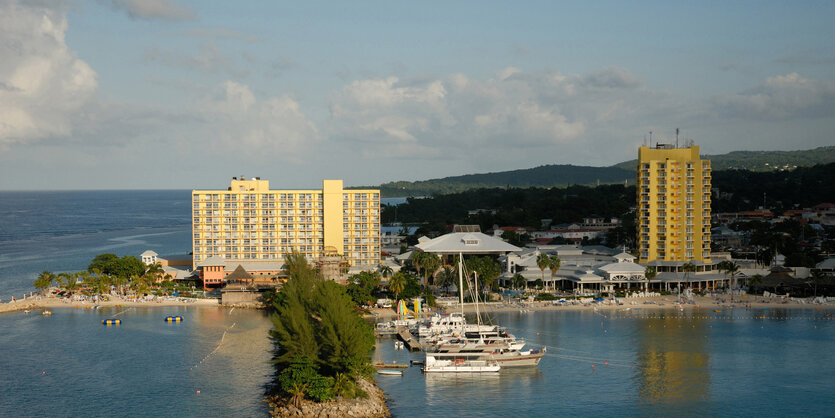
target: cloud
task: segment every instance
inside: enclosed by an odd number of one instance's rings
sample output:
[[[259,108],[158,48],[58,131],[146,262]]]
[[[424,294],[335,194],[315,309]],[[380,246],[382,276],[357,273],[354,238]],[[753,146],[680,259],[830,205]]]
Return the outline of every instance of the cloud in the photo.
[[[150,20],[154,19],[169,20],[192,20],[197,17],[193,12],[179,5],[173,0],[100,0],[110,4],[116,10],[126,12],[128,16],[134,19],[139,19]]]
[[[545,150],[585,146],[590,129],[632,117],[640,113],[625,103],[646,103],[653,109],[668,103],[661,99],[656,106],[649,98],[654,93],[645,91],[643,82],[625,69],[607,68],[581,75],[565,75],[553,70],[526,72],[516,67],[508,67],[497,72],[495,77],[482,80],[470,78],[462,74],[452,74],[442,78],[423,78],[402,80],[396,77],[378,78],[354,81],[333,95],[330,102],[334,140],[362,144],[376,150],[381,156],[411,158],[418,155],[430,158],[438,158],[457,153],[468,153],[490,159],[501,159],[508,151],[522,147],[537,147]]]
[[[234,59],[224,54],[212,40],[205,40],[199,50],[192,54],[171,52],[155,47],[146,51],[143,57],[146,61],[159,63],[167,66],[184,68],[190,70],[194,70],[206,73],[225,73],[237,77],[244,77],[250,73],[247,69],[238,67]]]
[[[785,75],[780,75],[768,78],[758,85],[739,93],[718,95],[713,98],[713,103],[719,112],[732,116],[759,119],[778,119],[831,117],[835,112],[835,80],[821,80],[804,78],[796,72]]]
[[[259,101],[247,85],[228,80],[220,86],[215,97],[205,102],[200,111],[203,120],[202,127],[205,131],[207,145],[214,153],[224,153],[229,152],[242,153],[258,159],[271,158],[282,161],[303,161],[321,137],[315,124],[309,120],[302,111],[298,102],[289,96],[272,97]]]
[[[52,137],[65,137],[71,134],[73,129],[73,118],[91,98],[97,88],[97,75],[86,62],[77,58],[67,45],[65,39],[67,23],[65,10],[34,6],[13,1],[0,3],[0,87],[0,146],[7,146]]]

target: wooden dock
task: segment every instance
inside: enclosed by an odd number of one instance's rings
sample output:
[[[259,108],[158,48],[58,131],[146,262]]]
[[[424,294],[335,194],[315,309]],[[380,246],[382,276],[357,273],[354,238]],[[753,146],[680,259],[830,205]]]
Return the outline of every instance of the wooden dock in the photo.
[[[396,369],[407,368],[410,366],[406,364],[400,364],[394,363],[390,364],[380,363],[374,363],[373,366],[378,369]]]
[[[422,351],[422,346],[418,340],[412,336],[408,329],[402,327],[397,329],[397,334],[401,341],[403,341],[407,348],[411,351]]]

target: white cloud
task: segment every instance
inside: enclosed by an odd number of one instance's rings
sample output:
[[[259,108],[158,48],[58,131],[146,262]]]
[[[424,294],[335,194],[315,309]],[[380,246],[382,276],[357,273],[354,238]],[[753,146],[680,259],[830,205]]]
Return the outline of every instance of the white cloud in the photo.
[[[742,92],[735,94],[716,95],[712,101],[718,108],[719,112],[732,116],[760,119],[776,119],[828,117],[835,113],[835,80],[821,80],[804,78],[796,72],[767,78],[757,86]]]
[[[289,96],[273,97],[259,101],[248,86],[232,81],[226,81],[221,87],[217,97],[205,103],[201,111],[205,138],[201,142],[217,153],[233,152],[261,159],[274,159],[282,161],[303,161],[321,137],[315,124],[309,120],[302,111],[298,102]]]
[[[179,5],[173,0],[108,0],[113,9],[126,12],[128,16],[134,19],[144,19],[148,20],[152,19],[173,20],[191,20],[195,18],[195,14],[191,11]]]
[[[0,3],[0,79],[0,147],[50,137],[63,137],[71,134],[73,117],[91,97],[97,88],[96,74],[87,63],[77,58],[64,41],[67,23],[65,10],[31,6],[12,1]]]
[[[622,104],[630,98],[636,102],[650,94],[643,89],[643,82],[623,68],[607,68],[585,75],[564,75],[556,71],[526,72],[516,67],[508,67],[497,72],[495,77],[483,80],[472,79],[462,74],[454,74],[438,79],[401,80],[395,77],[380,78],[354,81],[332,96],[331,113],[334,121],[332,137],[338,141],[370,143],[381,156],[412,157],[419,154],[432,158],[463,152],[482,154],[486,158],[500,158],[508,149],[531,146],[554,150],[560,147],[582,145],[590,128],[600,124],[626,117],[635,111]]]

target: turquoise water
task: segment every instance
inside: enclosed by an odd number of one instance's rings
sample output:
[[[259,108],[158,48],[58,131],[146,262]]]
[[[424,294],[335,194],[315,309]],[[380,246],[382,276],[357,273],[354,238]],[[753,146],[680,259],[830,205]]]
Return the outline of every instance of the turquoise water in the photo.
[[[0,315],[0,417],[50,416],[87,417],[140,416],[266,416],[268,406],[262,401],[265,388],[273,373],[269,362],[271,345],[265,336],[272,325],[261,311],[188,306],[90,310],[86,309],[55,309],[52,316],[42,316],[38,310],[27,315],[21,312]],[[101,319],[116,317],[123,321],[119,326],[102,326]],[[165,323],[162,318],[169,315],[184,316],[182,323]]]
[[[611,313],[557,311],[495,314],[495,320],[535,347],[546,346],[549,350],[537,370],[504,370],[496,375],[455,376],[423,375],[417,367],[409,367],[402,377],[378,376],[379,385],[391,397],[390,408],[396,416],[618,416],[831,416],[835,413],[835,399],[830,395],[835,387],[835,323],[823,314],[831,311],[773,309],[729,312],[657,313],[638,311],[623,311]],[[379,339],[376,360],[404,363],[422,358],[422,354],[393,349],[392,339]]]

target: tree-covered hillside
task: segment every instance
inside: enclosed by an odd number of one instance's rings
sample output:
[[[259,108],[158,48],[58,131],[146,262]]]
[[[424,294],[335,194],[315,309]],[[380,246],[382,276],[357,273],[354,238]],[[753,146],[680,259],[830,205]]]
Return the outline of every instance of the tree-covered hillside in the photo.
[[[636,159],[608,167],[599,167],[564,165],[549,165],[533,168],[499,172],[457,176],[414,182],[402,181],[386,183],[379,186],[383,197],[422,196],[456,193],[474,189],[492,188],[563,187],[574,185],[619,184],[634,185]],[[802,151],[738,151],[720,155],[705,155],[704,158],[711,160],[714,171],[733,169],[744,169],[757,172],[790,171],[799,167],[810,167],[817,164],[826,164],[835,162],[835,145]]]
[[[810,150],[790,151],[736,151],[725,154],[713,155],[703,155],[704,159],[710,160],[713,170],[722,170],[737,169],[761,172],[792,170],[799,167],[810,167],[815,165],[835,162],[835,146],[827,146]],[[637,160],[632,160],[615,165],[615,167],[634,169]]]
[[[464,175],[431,180],[412,182],[403,181],[387,183],[379,186],[384,197],[409,196],[425,196],[460,192],[471,189],[512,187],[516,188],[537,187],[563,187],[573,185],[593,185],[598,183],[603,184],[634,182],[635,174],[634,168],[629,170],[616,167],[599,167],[564,165],[547,165],[533,168],[491,173]]]

